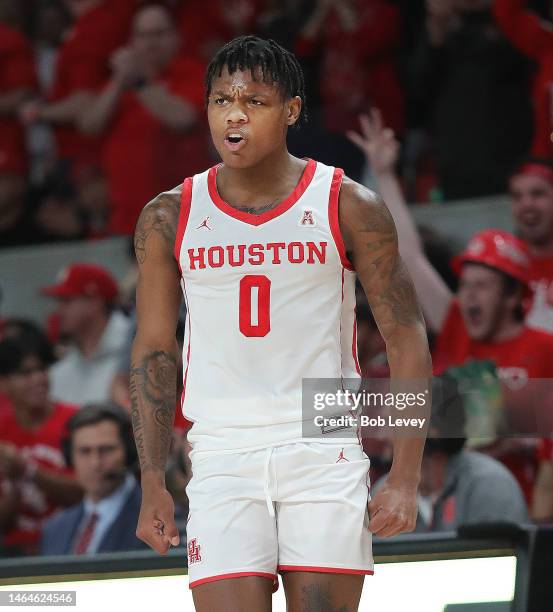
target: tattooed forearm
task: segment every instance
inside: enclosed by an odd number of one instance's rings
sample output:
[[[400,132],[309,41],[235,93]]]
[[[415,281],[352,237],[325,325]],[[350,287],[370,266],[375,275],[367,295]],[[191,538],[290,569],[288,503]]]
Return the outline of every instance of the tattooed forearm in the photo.
[[[154,232],[160,234],[172,252],[174,245],[178,222],[180,203],[180,199],[179,188],[174,191],[162,194],[152,201],[143,209],[136,226],[134,238],[134,246],[137,259],[140,265],[146,260],[147,254],[146,244],[149,236]]]
[[[303,595],[302,599],[304,612],[351,612],[347,605],[344,605],[340,607],[335,607],[332,602],[330,587],[328,585],[320,584],[313,584],[302,587]]]
[[[130,382],[131,408],[132,424],[142,472],[165,469],[172,433],[176,400],[176,383],[177,367],[174,355],[163,351],[156,351],[145,354],[140,363],[131,365]]]

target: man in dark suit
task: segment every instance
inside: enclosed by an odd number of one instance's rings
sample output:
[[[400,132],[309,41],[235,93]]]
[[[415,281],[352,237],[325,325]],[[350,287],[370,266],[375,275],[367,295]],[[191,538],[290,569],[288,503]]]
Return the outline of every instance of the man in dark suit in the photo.
[[[44,555],[69,554],[87,554],[140,549],[146,546],[134,536],[140,508],[141,490],[132,471],[137,458],[130,420],[124,411],[113,405],[90,405],[83,408],[68,421],[68,432],[63,448],[66,462],[74,468],[76,480],[85,491],[83,501],[55,515],[44,524],[40,551]]]

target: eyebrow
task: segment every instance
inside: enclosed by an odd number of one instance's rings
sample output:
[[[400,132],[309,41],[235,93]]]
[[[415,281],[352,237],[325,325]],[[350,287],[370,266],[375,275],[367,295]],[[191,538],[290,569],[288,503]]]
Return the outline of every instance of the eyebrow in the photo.
[[[245,96],[250,98],[259,97],[266,97],[271,94],[254,91],[254,92],[244,94]],[[229,97],[233,97],[233,95],[227,91],[228,92],[225,92],[221,90],[215,90],[217,91],[212,91],[210,95],[214,96]]]

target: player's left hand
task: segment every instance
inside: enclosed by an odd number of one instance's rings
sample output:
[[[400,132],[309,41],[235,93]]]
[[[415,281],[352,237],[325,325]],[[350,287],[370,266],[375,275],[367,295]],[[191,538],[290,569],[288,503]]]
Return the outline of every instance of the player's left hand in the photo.
[[[390,537],[403,532],[410,532],[414,530],[418,513],[417,498],[417,487],[409,484],[394,484],[385,482],[379,489],[368,505],[370,521],[369,530],[379,537]]]

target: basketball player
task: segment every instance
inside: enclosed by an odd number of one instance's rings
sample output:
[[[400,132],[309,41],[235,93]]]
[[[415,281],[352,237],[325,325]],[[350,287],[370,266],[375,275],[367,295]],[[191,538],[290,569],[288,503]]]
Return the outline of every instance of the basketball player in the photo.
[[[431,367],[425,329],[412,282],[400,258],[394,224],[384,203],[373,193],[343,176],[341,170],[289,155],[286,145],[287,129],[301,121],[304,98],[303,74],[295,57],[273,42],[246,35],[229,42],[216,54],[207,70],[207,110],[212,139],[223,163],[184,181],[183,186],[162,194],[145,207],[136,226],[135,246],[139,269],[137,295],[138,329],[133,348],[131,376],[132,416],[142,472],[143,501],[136,534],[162,555],[179,543],[172,499],[165,487],[164,471],[172,429],[177,374],[175,332],[182,287],[187,307],[182,404],[185,415],[193,423],[189,435],[193,476],[187,488],[191,508],[187,528],[190,585],[198,612],[263,612],[271,610],[271,593],[278,588],[277,571],[282,573],[289,611],[357,611],[365,574],[372,574],[371,533],[384,537],[414,529],[423,437],[396,438],[394,460],[388,482],[368,504],[368,459],[355,437],[313,439],[302,435],[302,378],[357,378],[354,279],[359,276],[386,344],[393,379],[429,379]]]

